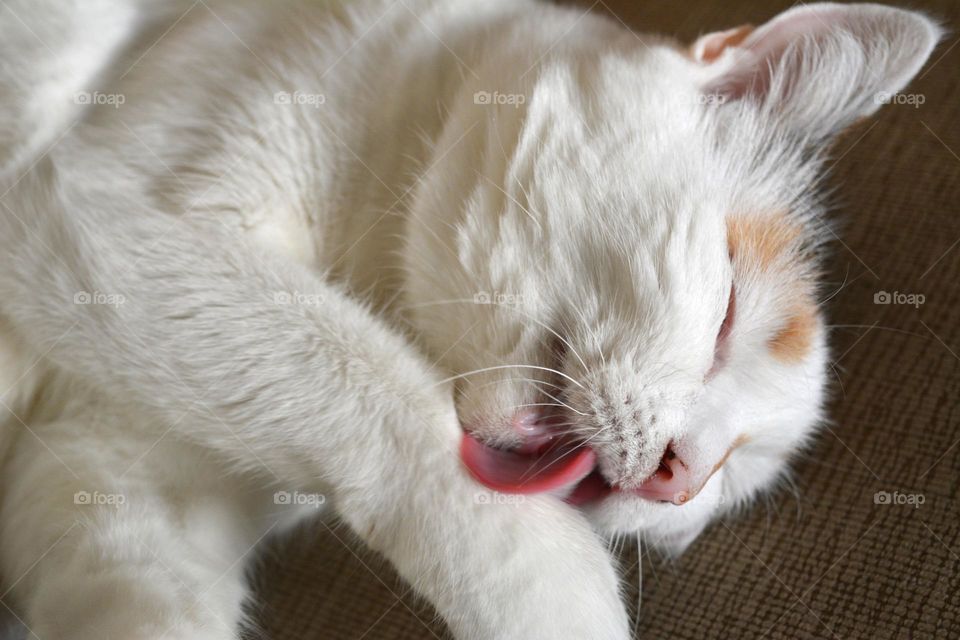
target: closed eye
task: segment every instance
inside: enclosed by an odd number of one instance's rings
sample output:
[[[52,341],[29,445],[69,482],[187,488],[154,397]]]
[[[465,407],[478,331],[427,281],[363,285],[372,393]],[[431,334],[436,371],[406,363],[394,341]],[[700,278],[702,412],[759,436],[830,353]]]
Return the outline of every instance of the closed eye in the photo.
[[[710,370],[707,375],[708,379],[714,375],[726,361],[729,351],[729,336],[732,330],[735,314],[736,300],[735,287],[732,283],[731,285],[727,308],[716,338],[714,353],[714,361]]]

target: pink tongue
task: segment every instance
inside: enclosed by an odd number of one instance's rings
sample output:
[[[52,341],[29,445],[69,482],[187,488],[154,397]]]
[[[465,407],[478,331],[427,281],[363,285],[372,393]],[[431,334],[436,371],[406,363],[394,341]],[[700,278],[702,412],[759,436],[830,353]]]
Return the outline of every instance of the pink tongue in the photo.
[[[596,456],[590,448],[572,444],[553,447],[541,455],[533,456],[488,447],[468,434],[464,434],[461,446],[461,458],[473,477],[489,488],[505,493],[532,494],[550,491],[578,482],[591,472],[596,462]]]

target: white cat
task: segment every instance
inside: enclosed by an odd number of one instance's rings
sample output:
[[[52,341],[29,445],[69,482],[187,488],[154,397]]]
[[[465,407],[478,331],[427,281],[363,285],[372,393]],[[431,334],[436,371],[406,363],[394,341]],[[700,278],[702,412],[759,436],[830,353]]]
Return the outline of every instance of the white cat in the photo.
[[[2,495],[0,569],[31,630],[44,640],[235,639],[242,617],[244,561],[261,538],[327,506],[370,547],[382,553],[438,610],[458,638],[627,638],[628,621],[603,536],[634,532],[668,552],[680,552],[715,516],[774,486],[822,417],[827,349],[817,290],[817,250],[826,233],[816,186],[830,137],[879,108],[878,93],[899,91],[917,73],[939,39],[940,28],[921,14],[873,5],[804,4],[764,25],[705,35],[688,49],[663,38],[634,34],[609,19],[532,0],[358,0],[354,2],[198,2],[8,0],[0,24],[3,167],[0,255]],[[507,500],[481,485],[525,497]]]

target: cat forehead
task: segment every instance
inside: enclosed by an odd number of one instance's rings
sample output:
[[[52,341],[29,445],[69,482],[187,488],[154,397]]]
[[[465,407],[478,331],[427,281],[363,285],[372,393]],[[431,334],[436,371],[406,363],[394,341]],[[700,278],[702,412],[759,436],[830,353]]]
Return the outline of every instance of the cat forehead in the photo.
[[[535,144],[521,144],[504,181],[508,184],[521,184],[540,215],[569,218],[570,222],[595,226],[627,224],[638,230],[664,216],[676,222],[694,216],[704,226],[719,225],[726,209],[734,208],[741,197],[738,192],[741,155],[734,151],[729,159],[718,153],[707,132],[693,131],[695,123],[674,132],[655,120],[622,122],[622,126],[598,120],[587,129],[580,122],[570,128],[580,129],[572,134],[559,125],[539,134]]]
[[[512,116],[519,129],[500,133],[500,140],[513,136],[520,138],[515,150],[525,158],[513,167],[537,166],[564,184],[580,187],[574,176],[589,178],[594,192],[606,190],[637,191],[635,196],[699,200],[737,205],[735,201],[753,199],[749,192],[761,192],[757,206],[777,207],[776,193],[799,193],[816,180],[817,160],[804,152],[805,138],[783,126],[774,115],[751,101],[734,101],[704,88],[702,71],[691,65],[682,51],[662,44],[625,56],[618,51],[586,62],[561,61],[545,67],[535,81],[523,105]]]
[[[654,108],[562,110],[544,114],[533,105],[516,133],[506,132],[489,143],[488,156],[505,153],[499,142],[508,135],[516,135],[518,140],[505,172],[505,182],[525,185],[537,199],[545,215],[564,215],[572,206],[574,215],[586,209],[638,216],[672,215],[722,218],[727,211],[745,206],[764,208],[778,207],[779,193],[804,193],[805,179],[814,182],[799,153],[783,137],[765,129],[765,124],[739,112],[711,113],[707,107],[690,105],[698,99],[692,94],[687,98],[645,98]]]

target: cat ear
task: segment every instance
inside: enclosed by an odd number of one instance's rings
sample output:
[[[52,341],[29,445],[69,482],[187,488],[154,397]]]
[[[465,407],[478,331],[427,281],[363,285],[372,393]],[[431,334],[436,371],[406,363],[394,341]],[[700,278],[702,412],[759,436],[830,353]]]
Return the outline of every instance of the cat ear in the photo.
[[[833,3],[816,3],[788,10],[758,28],[747,26],[703,36],[692,47],[691,54],[704,71],[702,90],[705,94],[722,97],[721,102],[751,100],[759,103],[767,114],[778,118],[791,129],[814,138],[828,136],[873,113],[893,94],[904,88],[926,61],[943,33],[938,25],[921,13],[871,4],[842,5]]]

